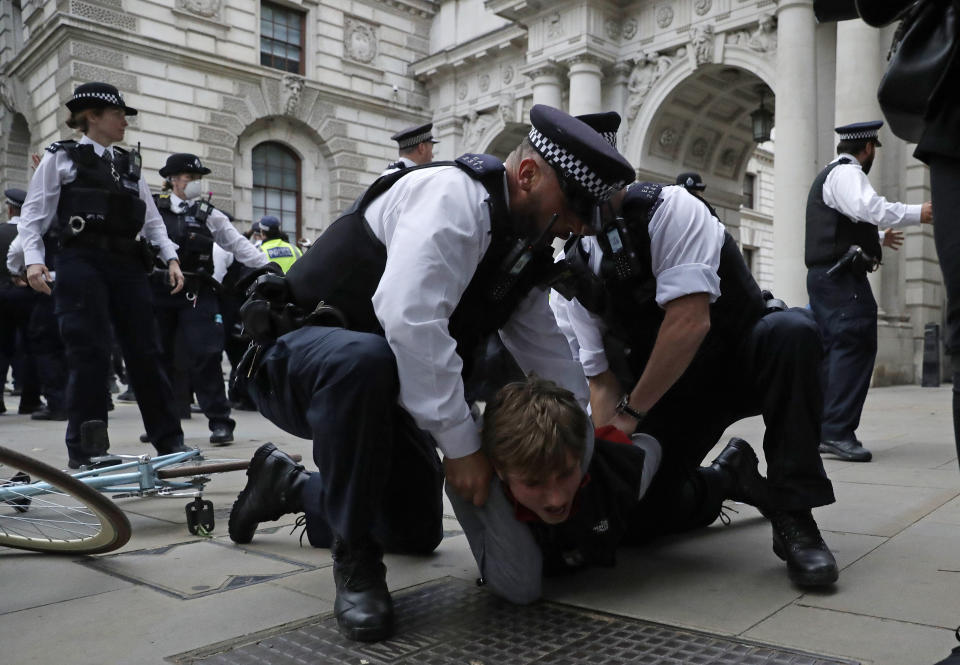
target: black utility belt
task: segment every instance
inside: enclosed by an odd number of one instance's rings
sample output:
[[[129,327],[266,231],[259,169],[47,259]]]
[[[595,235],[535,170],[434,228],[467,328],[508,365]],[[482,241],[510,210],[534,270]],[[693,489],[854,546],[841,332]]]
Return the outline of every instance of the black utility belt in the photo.
[[[61,245],[65,248],[92,248],[99,249],[114,255],[133,259],[143,264],[145,270],[148,271],[152,269],[155,259],[154,248],[144,239],[137,239],[86,231],[84,233],[61,238]]]

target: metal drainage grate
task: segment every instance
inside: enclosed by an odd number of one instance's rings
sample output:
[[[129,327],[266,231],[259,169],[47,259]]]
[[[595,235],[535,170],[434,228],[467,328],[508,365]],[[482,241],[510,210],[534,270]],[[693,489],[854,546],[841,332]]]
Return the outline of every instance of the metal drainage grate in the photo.
[[[294,628],[289,625],[229,643],[222,643],[171,658],[172,662],[212,665],[292,665],[306,663],[384,665],[524,665],[528,664],[575,665],[641,664],[660,665],[689,664],[712,665],[857,665],[853,662],[707,634],[545,602],[524,608],[511,605],[462,580],[447,578],[394,595],[397,624],[396,635],[388,641],[372,644],[352,642],[339,635],[333,616],[302,623]]]

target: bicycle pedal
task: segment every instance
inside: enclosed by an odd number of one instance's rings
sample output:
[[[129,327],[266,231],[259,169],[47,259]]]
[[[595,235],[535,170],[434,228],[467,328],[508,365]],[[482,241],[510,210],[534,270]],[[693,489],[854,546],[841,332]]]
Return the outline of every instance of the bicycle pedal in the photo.
[[[213,531],[214,527],[214,510],[212,501],[203,499],[196,497],[193,501],[187,504],[185,508],[188,530],[193,535],[207,535]]]

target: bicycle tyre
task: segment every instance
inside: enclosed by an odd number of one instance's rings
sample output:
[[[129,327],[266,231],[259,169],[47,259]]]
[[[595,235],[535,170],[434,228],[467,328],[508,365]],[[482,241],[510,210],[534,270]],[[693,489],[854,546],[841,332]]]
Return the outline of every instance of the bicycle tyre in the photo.
[[[55,491],[32,496],[27,512],[16,511],[17,526],[29,526],[37,530],[37,536],[7,530],[14,517],[0,514],[0,545],[14,548],[41,552],[75,554],[91,554],[104,553],[120,548],[130,540],[132,528],[127,517],[110,499],[66,473],[22,453],[0,446],[0,469],[5,466],[29,474],[32,483],[42,481],[53,487]],[[73,517],[79,514],[96,522],[87,523],[76,520],[71,522],[89,529],[90,533],[76,534],[72,537],[57,537],[43,534],[39,525],[52,522],[38,515],[46,508],[50,508],[60,517]],[[54,498],[63,495],[72,499],[72,503],[61,506]],[[67,528],[55,527],[62,533],[69,532]],[[61,518],[60,523],[70,522]]]
[[[188,460],[179,464],[157,470],[157,476],[161,479],[170,479],[225,472],[244,470],[248,468],[250,460],[238,459],[203,459],[199,460]],[[301,461],[301,457],[298,453],[290,456],[297,462]]]

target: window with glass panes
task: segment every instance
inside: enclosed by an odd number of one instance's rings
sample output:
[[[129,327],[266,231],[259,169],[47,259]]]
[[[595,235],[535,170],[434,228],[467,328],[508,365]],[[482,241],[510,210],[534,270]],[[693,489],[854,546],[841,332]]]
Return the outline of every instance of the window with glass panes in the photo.
[[[299,237],[300,175],[300,161],[296,154],[281,144],[273,142],[265,142],[255,147],[252,154],[253,170],[253,219],[258,220],[265,215],[273,215],[281,219],[281,229],[290,234],[292,239]]]
[[[263,1],[261,8],[260,33],[261,64],[284,71],[304,74],[303,57],[304,27],[304,16],[299,12]]]
[[[755,174],[748,173],[744,175],[743,188],[743,207],[751,209],[755,208],[755,198],[756,176]]]

